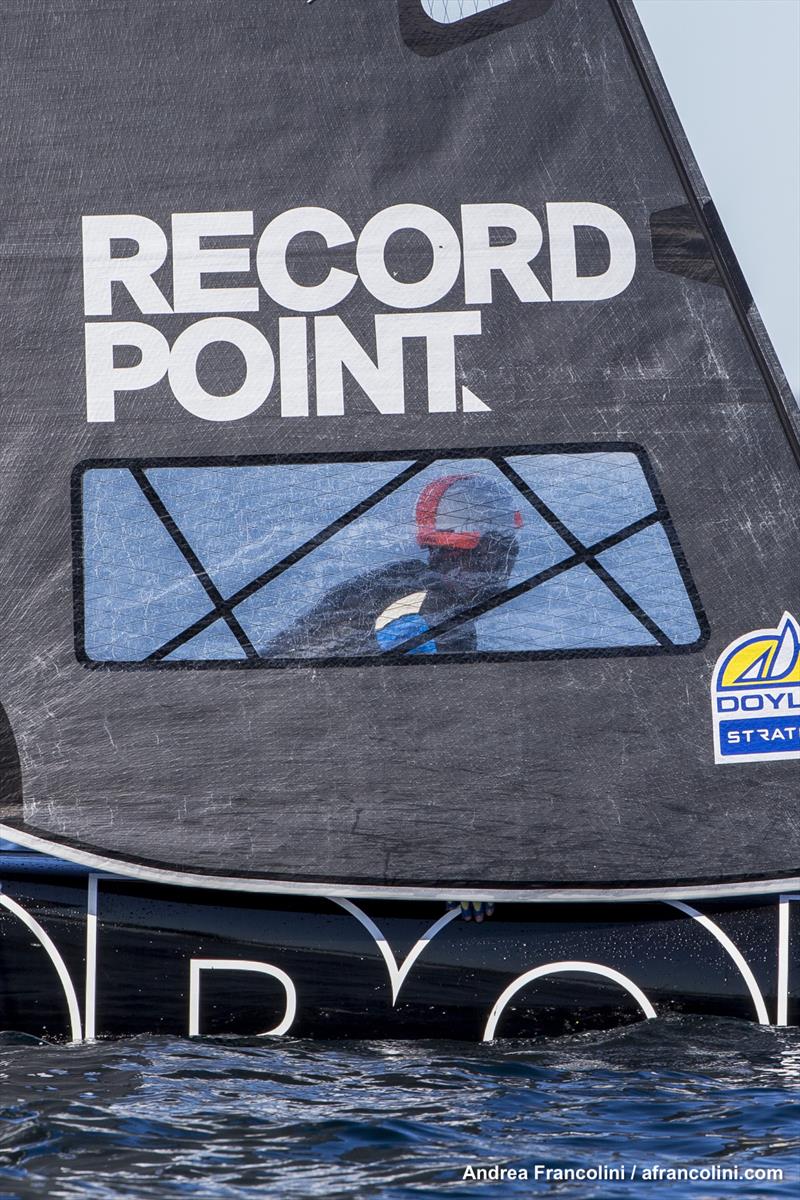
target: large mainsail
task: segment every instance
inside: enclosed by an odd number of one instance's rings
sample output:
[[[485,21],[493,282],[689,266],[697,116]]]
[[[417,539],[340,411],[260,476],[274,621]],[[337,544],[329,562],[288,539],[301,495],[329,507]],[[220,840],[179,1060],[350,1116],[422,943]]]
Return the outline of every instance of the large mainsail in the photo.
[[[30,844],[96,862],[316,890],[346,885],[420,893],[455,887],[524,891],[768,880],[798,873],[800,842],[796,812],[800,725],[798,416],[628,0],[264,0],[47,3],[6,11],[2,196],[2,582],[3,830]]]

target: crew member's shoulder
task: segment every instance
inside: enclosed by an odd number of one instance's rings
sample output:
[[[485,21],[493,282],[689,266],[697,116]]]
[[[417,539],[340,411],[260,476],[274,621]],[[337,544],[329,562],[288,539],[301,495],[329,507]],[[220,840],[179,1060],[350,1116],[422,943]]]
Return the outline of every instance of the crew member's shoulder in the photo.
[[[420,585],[430,585],[433,575],[427,563],[421,559],[411,559],[390,564],[369,574],[377,581],[402,584],[409,583]]]
[[[411,559],[388,564],[359,573],[333,588],[328,595],[349,594],[355,591],[364,593],[379,590],[412,587],[416,589],[429,587],[433,578],[432,573],[426,563],[420,559]]]

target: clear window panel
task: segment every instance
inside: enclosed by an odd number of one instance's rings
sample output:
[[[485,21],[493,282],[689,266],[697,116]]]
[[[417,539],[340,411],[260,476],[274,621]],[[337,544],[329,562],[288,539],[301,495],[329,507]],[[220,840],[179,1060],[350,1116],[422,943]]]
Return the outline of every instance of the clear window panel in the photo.
[[[434,20],[442,24],[452,24],[469,18],[487,10],[498,7],[509,2],[509,0],[421,0],[424,11]]]
[[[76,591],[79,653],[88,663],[248,666],[318,662],[394,661],[456,655],[460,658],[592,652],[667,652],[698,645],[704,618],[674,531],[643,451],[588,447],[398,458],[384,461],[231,462],[86,466],[79,491],[82,550]]]

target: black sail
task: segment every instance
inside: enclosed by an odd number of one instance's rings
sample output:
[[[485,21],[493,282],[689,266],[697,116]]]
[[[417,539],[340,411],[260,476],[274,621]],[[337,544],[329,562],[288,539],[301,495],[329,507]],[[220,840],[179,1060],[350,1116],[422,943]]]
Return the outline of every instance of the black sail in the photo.
[[[0,371],[2,439],[2,831],[32,846],[174,879],[205,874],[237,885],[434,892],[657,889],[676,883],[725,884],[798,875],[800,831],[796,818],[800,743],[798,415],[628,1],[266,0],[41,3],[4,6]]]

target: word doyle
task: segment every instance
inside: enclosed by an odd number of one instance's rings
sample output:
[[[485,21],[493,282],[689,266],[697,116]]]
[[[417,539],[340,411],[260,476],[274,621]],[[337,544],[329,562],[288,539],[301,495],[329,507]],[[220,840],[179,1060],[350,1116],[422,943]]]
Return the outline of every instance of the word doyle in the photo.
[[[186,327],[170,345],[163,331],[150,322],[93,320],[85,323],[87,421],[114,422],[118,394],[150,388],[166,377],[177,402],[196,417],[211,421],[231,421],[253,414],[270,396],[279,371],[279,412],[286,417],[310,416],[310,373],[314,373],[316,415],[344,414],[344,369],[355,379],[380,414],[401,414],[405,412],[404,343],[415,338],[425,343],[429,412],[456,412],[456,338],[481,334],[481,312],[474,307],[452,311],[424,311],[450,297],[461,275],[465,307],[492,304],[495,275],[502,275],[520,304],[605,301],[623,291],[633,279],[636,262],[633,234],[620,215],[605,205],[588,202],[553,202],[545,205],[550,267],[550,295],[531,266],[545,243],[542,225],[531,211],[512,202],[462,205],[460,231],[438,211],[420,204],[400,204],[381,210],[367,221],[357,239],[343,217],[324,207],[300,207],[283,212],[266,225],[255,247],[256,286],[252,278],[251,250],[242,240],[255,234],[252,211],[177,213],[171,217],[172,303],[153,277],[166,263],[171,244],[158,222],[138,214],[83,217],[83,270],[86,317],[112,317],[117,284],[144,315],[216,314]],[[343,303],[358,285],[382,306],[399,310],[374,316],[374,347],[365,349],[338,315],[313,317],[314,369],[309,372],[310,317],[279,315],[272,337],[248,320],[218,314],[259,312],[263,293],[277,308],[297,314],[326,313]],[[200,352],[217,342],[236,346],[244,361],[244,382],[227,396],[208,392],[197,378]],[[424,240],[429,268],[422,278],[404,282],[387,263],[387,248],[394,235],[409,232]],[[322,280],[312,283],[298,281],[290,270],[292,241],[305,235],[321,241]],[[599,231],[607,244],[608,266],[592,276],[578,273],[576,230],[583,226]],[[355,245],[355,272],[327,262],[327,250]],[[488,407],[463,388],[464,409],[483,412]],[[139,353],[135,365],[120,365],[116,351],[125,348]],[[134,245],[134,252],[123,257],[113,252],[120,240]],[[249,286],[229,286],[231,275],[251,275]],[[237,245],[209,246],[203,240],[237,238]],[[224,286],[208,286],[204,277],[225,274]]]

